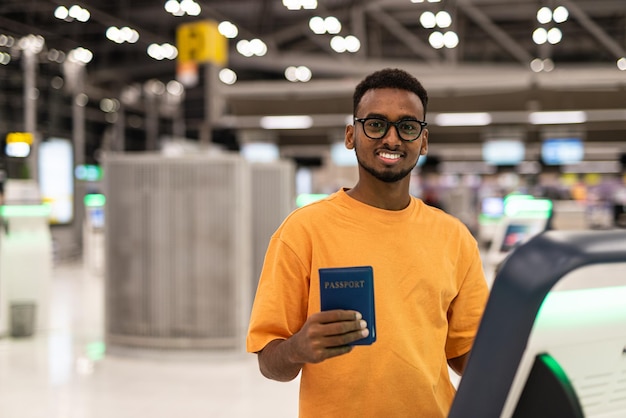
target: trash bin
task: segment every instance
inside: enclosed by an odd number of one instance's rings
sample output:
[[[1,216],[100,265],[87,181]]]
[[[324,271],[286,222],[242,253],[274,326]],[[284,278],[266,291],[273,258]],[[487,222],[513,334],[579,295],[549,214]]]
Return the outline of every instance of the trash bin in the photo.
[[[29,337],[33,335],[36,321],[36,303],[29,301],[22,301],[18,302],[12,302],[10,305],[10,333],[11,337]]]

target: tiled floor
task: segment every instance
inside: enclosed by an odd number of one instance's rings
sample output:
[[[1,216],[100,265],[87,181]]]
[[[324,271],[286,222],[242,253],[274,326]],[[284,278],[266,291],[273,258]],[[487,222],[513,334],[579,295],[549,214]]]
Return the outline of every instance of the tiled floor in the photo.
[[[54,266],[50,294],[49,329],[39,329],[32,338],[0,338],[0,418],[157,418],[186,417],[235,418],[239,417],[278,418],[297,417],[297,402],[298,382],[280,383],[264,379],[259,373],[254,355],[244,353],[220,352],[161,354],[141,351],[123,352],[117,350],[106,352],[103,340],[103,279],[90,273],[79,263],[67,263]]]

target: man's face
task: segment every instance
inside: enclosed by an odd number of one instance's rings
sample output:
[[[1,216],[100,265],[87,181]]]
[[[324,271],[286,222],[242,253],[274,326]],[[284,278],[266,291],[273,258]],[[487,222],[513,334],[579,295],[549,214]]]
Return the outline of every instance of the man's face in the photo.
[[[402,141],[395,127],[391,125],[385,136],[380,139],[372,139],[366,136],[362,122],[355,122],[346,128],[345,144],[348,149],[355,149],[357,160],[362,172],[364,171],[379,180],[388,183],[400,181],[409,175],[417,163],[419,156],[426,154],[428,143],[428,131],[424,128],[419,137],[413,142]],[[396,89],[385,88],[369,90],[365,93],[357,110],[356,118],[366,118],[375,117],[394,122],[405,119],[424,120],[424,110],[421,101],[417,95],[408,91]]]

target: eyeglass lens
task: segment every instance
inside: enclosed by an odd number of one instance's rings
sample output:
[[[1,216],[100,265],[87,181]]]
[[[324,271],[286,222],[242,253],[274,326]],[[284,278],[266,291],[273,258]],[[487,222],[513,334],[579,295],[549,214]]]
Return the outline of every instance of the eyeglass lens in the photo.
[[[364,131],[367,136],[373,139],[379,139],[384,137],[387,133],[391,125],[395,126],[401,139],[409,141],[417,139],[421,133],[422,129],[422,125],[419,121],[411,120],[401,120],[397,122],[391,122],[384,119],[368,118],[359,120],[363,123]]]

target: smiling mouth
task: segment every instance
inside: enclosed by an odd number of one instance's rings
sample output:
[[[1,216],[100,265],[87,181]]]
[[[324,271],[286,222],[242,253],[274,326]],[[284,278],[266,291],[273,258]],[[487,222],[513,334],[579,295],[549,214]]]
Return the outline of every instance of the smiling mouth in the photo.
[[[385,159],[392,160],[396,160],[400,158],[401,156],[400,154],[394,153],[384,152],[380,152],[378,155],[383,158]]]

